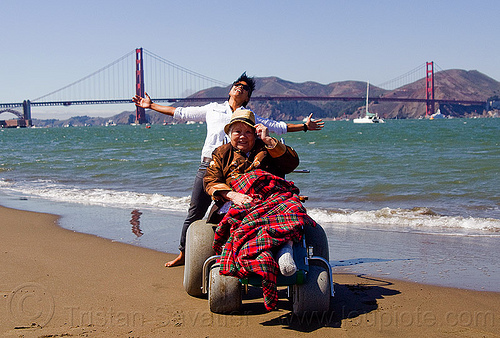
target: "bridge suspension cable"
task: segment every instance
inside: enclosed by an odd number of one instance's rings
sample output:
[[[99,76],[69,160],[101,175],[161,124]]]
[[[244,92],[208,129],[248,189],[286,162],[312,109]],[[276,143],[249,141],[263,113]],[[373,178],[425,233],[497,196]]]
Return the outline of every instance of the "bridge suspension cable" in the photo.
[[[119,98],[129,96],[133,93],[135,82],[132,65],[134,65],[135,57],[135,51],[131,51],[115,61],[100,69],[70,84],[35,99],[31,102],[37,102],[42,100],[49,101],[61,100],[59,101],[85,100],[91,97],[95,100],[101,98],[108,98],[112,97]],[[110,80],[111,76],[116,84],[121,82],[122,86],[113,86],[114,92],[110,94],[111,84]],[[127,63],[131,66],[126,67]],[[127,86],[130,90],[126,91]]]
[[[424,63],[411,70],[406,73],[378,85],[377,86],[384,89],[391,90],[398,88],[403,86],[417,81],[425,77],[425,71],[426,63]]]
[[[183,98],[193,94],[196,92],[210,87],[219,86],[225,87],[229,85],[228,83],[206,76],[176,64],[162,57],[155,54],[148,50],[144,49],[144,61],[146,65],[144,68],[145,76],[145,84],[146,92],[155,97],[170,98]]]
[[[454,86],[458,88],[462,87],[461,86],[454,77],[450,75],[450,73],[444,71],[440,66],[435,63],[433,64],[435,65],[437,72],[436,70],[435,77],[437,82],[438,78],[443,85],[445,81]]]
[[[77,102],[113,101],[129,100],[135,95],[136,77],[135,50],[126,54],[115,61],[84,77],[61,88],[32,100],[31,103],[43,104],[43,102],[66,102],[70,104]],[[155,97],[174,98],[183,98],[203,89],[216,86],[227,86],[227,83],[209,77],[183,67],[144,49],[144,79],[145,91]]]

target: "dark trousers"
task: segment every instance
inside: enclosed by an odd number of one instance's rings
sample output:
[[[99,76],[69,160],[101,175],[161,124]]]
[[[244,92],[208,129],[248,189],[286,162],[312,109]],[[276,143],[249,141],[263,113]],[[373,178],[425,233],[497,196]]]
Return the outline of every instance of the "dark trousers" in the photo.
[[[206,173],[206,170],[209,165],[209,162],[202,162],[197,172],[193,185],[189,210],[188,209],[188,214],[184,222],[181,234],[180,241],[179,250],[183,252],[185,251],[186,240],[186,236],[187,230],[192,223],[203,218],[210,205],[212,201],[211,197],[205,192],[203,184],[203,179]]]

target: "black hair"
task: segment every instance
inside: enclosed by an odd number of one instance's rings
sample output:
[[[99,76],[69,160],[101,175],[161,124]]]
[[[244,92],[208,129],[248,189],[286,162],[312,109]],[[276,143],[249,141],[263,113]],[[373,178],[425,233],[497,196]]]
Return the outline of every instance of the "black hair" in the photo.
[[[247,76],[246,71],[245,72],[241,74],[239,78],[234,82],[233,81],[233,85],[236,83],[243,81],[246,82],[250,89],[249,88],[248,94],[249,100],[243,103],[243,106],[246,106],[248,103],[252,94],[252,93],[255,89],[255,81],[253,77],[251,77]]]
[[[236,82],[234,83],[243,81],[247,83],[247,84],[250,88],[249,92],[249,96],[250,98],[252,93],[255,89],[255,81],[253,77],[248,77],[245,70],[245,72],[235,81]]]

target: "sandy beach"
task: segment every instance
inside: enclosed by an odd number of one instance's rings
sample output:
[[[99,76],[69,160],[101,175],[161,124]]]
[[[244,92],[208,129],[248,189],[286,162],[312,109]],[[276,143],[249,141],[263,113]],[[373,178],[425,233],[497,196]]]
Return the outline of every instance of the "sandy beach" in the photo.
[[[265,311],[259,290],[252,290],[245,296],[241,315],[215,315],[210,312],[206,300],[191,297],[184,292],[182,285],[183,267],[165,269],[162,264],[175,255],[121,243],[60,228],[57,216],[11,209],[0,207],[2,248],[0,252],[1,276],[0,333],[7,337],[51,337],[74,336],[99,337],[163,337],[172,336],[195,337],[265,337],[283,335],[296,336],[385,337],[500,337],[500,293],[473,291],[346,274],[334,274],[336,295],[331,302],[331,312],[300,318],[293,316],[284,291],[277,310],[270,312]]]

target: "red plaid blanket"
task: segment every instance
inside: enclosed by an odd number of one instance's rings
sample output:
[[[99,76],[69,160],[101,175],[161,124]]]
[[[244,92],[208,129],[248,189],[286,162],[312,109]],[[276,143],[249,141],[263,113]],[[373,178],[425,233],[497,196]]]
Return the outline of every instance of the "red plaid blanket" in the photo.
[[[293,183],[259,169],[244,175],[232,182],[232,189],[237,192],[243,193],[254,197],[254,202],[239,206],[233,205],[219,224],[216,230],[213,248],[217,253],[222,255],[221,262],[221,274],[243,278],[253,273],[260,275],[263,279],[262,283],[265,307],[268,311],[274,309],[278,300],[276,282],[276,278],[279,268],[273,256],[275,249],[289,240],[300,241],[303,232],[302,226],[308,224],[312,226],[317,224],[307,214],[298,196],[299,190]]]

